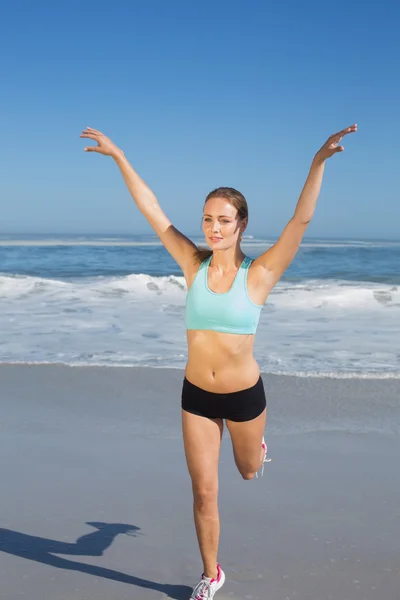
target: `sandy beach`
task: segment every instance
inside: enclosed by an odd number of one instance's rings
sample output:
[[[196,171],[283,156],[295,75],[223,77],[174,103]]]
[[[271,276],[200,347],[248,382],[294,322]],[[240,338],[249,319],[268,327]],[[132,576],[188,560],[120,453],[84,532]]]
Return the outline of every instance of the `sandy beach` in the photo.
[[[0,471],[1,483],[0,564],[1,600],[64,600],[187,599],[202,570],[193,524],[191,488],[183,451],[180,420],[180,393],[184,371],[171,369],[1,365],[0,370],[1,433]],[[225,430],[220,461],[220,496],[221,534],[219,559],[228,579],[216,598],[220,600],[398,600],[400,587],[399,567],[400,545],[400,380],[303,378],[262,374],[268,397],[268,424],[266,435],[272,462],[266,466],[263,478],[244,482],[235,468],[229,436]]]

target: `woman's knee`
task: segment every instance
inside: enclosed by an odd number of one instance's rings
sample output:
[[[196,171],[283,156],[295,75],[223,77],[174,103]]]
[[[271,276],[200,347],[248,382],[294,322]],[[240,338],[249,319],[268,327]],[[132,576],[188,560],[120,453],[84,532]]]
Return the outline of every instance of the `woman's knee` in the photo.
[[[250,480],[254,478],[256,474],[257,471],[246,471],[248,470],[242,471],[240,470],[239,472],[244,480]]]
[[[216,483],[210,483],[193,483],[192,487],[193,491],[193,497],[195,505],[199,508],[202,508],[216,505],[218,501],[218,487]]]
[[[244,480],[249,480],[254,478],[257,472],[260,467],[260,461],[256,462],[254,459],[250,460],[247,458],[241,462],[236,455],[235,457],[235,463],[238,470],[240,474]]]

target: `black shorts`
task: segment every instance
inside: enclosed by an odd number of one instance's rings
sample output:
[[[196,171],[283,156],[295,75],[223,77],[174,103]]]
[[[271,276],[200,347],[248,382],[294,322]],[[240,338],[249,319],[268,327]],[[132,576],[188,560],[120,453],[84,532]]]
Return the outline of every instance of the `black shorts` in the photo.
[[[266,398],[262,379],[261,375],[254,386],[243,390],[227,393],[219,393],[206,391],[188,381],[185,376],[183,383],[181,400],[181,407],[186,411],[201,416],[211,418],[220,418],[235,421],[248,421],[253,419],[260,415],[266,407]]]

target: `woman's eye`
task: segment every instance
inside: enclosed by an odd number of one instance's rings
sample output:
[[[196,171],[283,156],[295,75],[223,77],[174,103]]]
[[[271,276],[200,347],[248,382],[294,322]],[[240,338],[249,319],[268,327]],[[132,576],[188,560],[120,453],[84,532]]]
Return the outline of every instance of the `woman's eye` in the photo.
[[[227,220],[223,220],[222,222],[224,223],[228,223],[227,224],[231,222]],[[204,218],[205,223],[206,222],[210,221],[210,219],[208,218]]]

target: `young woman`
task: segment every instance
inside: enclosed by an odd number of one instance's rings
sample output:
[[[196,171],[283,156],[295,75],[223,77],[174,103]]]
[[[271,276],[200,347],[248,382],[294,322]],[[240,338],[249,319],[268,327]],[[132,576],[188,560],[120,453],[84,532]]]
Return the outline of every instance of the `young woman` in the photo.
[[[203,576],[194,588],[191,598],[196,600],[211,599],[226,579],[217,559],[219,537],[218,490],[218,462],[224,419],[231,437],[235,463],[244,480],[252,479],[266,460],[267,449],[263,436],[266,423],[266,398],[259,368],[252,352],[254,337],[262,307],[271,291],[295,256],[314,211],[319,194],[326,160],[344,149],[339,143],[344,136],[358,129],[353,125],[331,136],[316,154],[293,215],[277,242],[255,260],[245,256],[239,244],[248,222],[248,208],[244,195],[232,188],[219,188],[211,192],[205,200],[202,227],[207,244],[211,250],[197,248],[194,243],[174,227],[161,208],[156,197],[131,166],[124,154],[111,140],[99,131],[88,127],[79,137],[93,139],[99,145],[86,147],[85,151],[111,156],[117,164],[137,206],[153,228],[166,248],[182,269],[188,288],[185,319],[188,345],[188,357],[182,391],[182,423],[185,454],[192,483],[194,519],[204,570]]]

